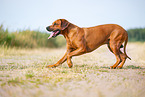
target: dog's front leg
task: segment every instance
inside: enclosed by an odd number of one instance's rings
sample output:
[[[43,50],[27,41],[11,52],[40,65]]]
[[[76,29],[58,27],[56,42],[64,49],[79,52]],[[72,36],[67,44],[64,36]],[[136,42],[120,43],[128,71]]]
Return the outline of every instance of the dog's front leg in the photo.
[[[77,49],[67,54],[67,63],[70,69],[73,65],[71,59],[74,55],[75,56],[83,54],[87,51],[86,50],[82,48],[78,48],[80,49]]]
[[[52,65],[47,65],[48,68],[51,68],[59,66],[61,64],[66,61],[67,57],[67,53],[69,52],[66,52],[65,54],[56,64]]]

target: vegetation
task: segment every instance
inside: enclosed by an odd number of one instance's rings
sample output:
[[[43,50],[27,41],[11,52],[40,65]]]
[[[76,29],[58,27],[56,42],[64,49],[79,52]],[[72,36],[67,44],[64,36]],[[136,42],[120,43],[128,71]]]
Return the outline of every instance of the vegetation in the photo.
[[[127,60],[124,65],[123,69],[109,69],[115,62],[115,57],[108,49],[105,45],[101,47],[94,51],[94,52],[72,58],[74,64],[72,68],[68,68],[66,62],[60,66],[55,68],[46,68],[46,66],[56,63],[64,54],[66,50],[63,48],[59,49],[39,48],[34,49],[14,48],[0,47],[0,97],[144,97],[145,93],[145,54],[143,53],[145,50],[145,43],[128,43],[127,48],[127,53],[133,60]]]
[[[35,31],[25,30],[13,32],[10,33],[7,28],[5,31],[2,24],[0,27],[0,45],[3,45],[9,47],[13,47],[28,48],[32,48],[47,47],[52,48],[56,47],[55,48],[64,46],[65,42],[64,38],[61,36],[54,38],[49,39],[49,40],[47,39],[49,35],[50,34],[38,31]]]
[[[34,31],[26,30],[22,30],[14,32],[9,32],[8,29],[4,30],[3,25],[0,25],[0,45],[6,46],[9,47],[27,48],[39,48],[41,47],[46,48],[44,47],[49,48],[55,48],[64,46],[66,42],[64,38],[62,37],[64,36],[59,36],[55,38],[47,39],[50,34],[46,33],[47,32]],[[145,28],[137,28],[135,29],[131,29],[127,30],[129,37],[129,41],[133,42],[137,41],[141,41],[141,42],[145,41]]]
[[[127,30],[129,37],[129,41],[133,42],[137,41],[141,41],[141,42],[145,41],[145,28],[134,28],[136,29],[131,29]]]

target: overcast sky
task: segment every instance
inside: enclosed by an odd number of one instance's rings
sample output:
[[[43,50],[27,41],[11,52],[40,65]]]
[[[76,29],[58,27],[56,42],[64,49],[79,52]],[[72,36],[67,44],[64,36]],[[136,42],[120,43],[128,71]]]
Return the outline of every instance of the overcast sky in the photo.
[[[0,24],[3,24],[6,29],[7,27],[10,31],[23,30],[25,29],[47,31],[45,29],[46,26],[51,24],[51,23],[57,19],[62,18],[66,19],[72,23],[77,25],[81,27],[85,27],[96,26],[96,25],[112,23],[118,24],[122,26],[126,29],[140,27],[145,27],[145,0],[0,0]]]

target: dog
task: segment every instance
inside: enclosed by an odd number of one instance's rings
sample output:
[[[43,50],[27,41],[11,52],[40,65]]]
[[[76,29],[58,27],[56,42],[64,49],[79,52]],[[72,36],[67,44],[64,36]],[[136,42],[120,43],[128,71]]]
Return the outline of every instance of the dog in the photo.
[[[47,27],[46,28],[47,31],[52,31],[52,32],[48,38],[49,40],[51,37],[55,37],[61,34],[64,36],[67,42],[67,50],[65,54],[56,64],[46,66],[49,68],[57,67],[58,66],[66,61],[67,61],[68,66],[70,69],[73,65],[71,58],[74,56],[76,56],[91,52],[92,51],[104,44],[108,44],[107,45],[109,49],[116,57],[116,63],[112,66],[110,66],[110,69],[114,69],[117,68],[121,69],[123,66],[127,58],[131,59],[126,53],[126,47],[128,40],[128,34],[126,30],[120,26],[116,24],[109,24],[99,25],[94,27],[82,28],[75,25],[69,22],[65,19],[58,19],[52,23],[53,24]],[[125,50],[123,52],[119,49],[122,48]],[[124,42],[124,46],[122,45]]]

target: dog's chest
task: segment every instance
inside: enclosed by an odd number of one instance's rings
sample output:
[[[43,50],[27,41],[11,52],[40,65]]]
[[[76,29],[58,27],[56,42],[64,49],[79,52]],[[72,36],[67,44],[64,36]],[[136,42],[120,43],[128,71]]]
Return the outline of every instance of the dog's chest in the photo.
[[[77,49],[82,41],[81,38],[76,35],[75,36],[68,38],[66,38],[67,44],[68,45],[72,48]]]
[[[75,39],[66,39],[67,41],[67,45],[69,45],[69,47],[76,49],[77,47],[77,45]]]

